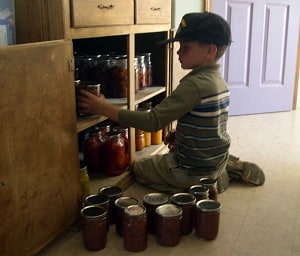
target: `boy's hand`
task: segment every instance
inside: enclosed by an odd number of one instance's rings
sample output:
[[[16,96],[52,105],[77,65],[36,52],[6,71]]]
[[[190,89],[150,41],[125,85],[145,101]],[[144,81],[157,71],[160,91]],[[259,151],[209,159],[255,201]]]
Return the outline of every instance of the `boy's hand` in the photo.
[[[176,149],[175,138],[175,130],[170,131],[165,137],[164,140],[164,144],[167,145],[169,146],[167,147],[171,150]]]
[[[99,97],[88,91],[83,89],[79,89],[78,91],[77,98],[77,105],[80,112],[81,113],[89,115],[100,114],[101,114],[101,107],[104,102],[105,102],[105,97],[101,93]]]

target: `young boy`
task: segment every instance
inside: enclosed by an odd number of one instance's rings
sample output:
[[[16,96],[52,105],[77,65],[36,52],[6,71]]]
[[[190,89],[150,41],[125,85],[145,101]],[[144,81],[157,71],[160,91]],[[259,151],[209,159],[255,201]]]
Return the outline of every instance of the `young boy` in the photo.
[[[155,131],[163,128],[177,119],[176,131],[169,132],[165,139],[165,144],[169,145],[170,151],[166,154],[159,154],[142,159],[138,159],[133,166],[133,171],[138,182],[160,191],[175,193],[180,192],[192,185],[198,184],[200,178],[205,177],[217,179],[219,192],[223,192],[228,186],[228,176],[253,185],[262,185],[265,179],[262,170],[256,165],[252,163],[239,161],[236,157],[229,156],[230,138],[226,130],[228,117],[229,97],[229,91],[226,83],[221,76],[217,62],[231,43],[231,32],[228,23],[221,17],[212,13],[205,12],[201,13],[189,13],[183,16],[174,38],[159,43],[166,44],[175,41],[180,42],[180,48],[177,52],[182,69],[191,69],[192,71],[182,78],[177,88],[166,98],[149,112],[123,110],[106,102],[104,96],[97,97],[83,90],[78,98],[81,113],[105,115],[124,126],[137,128],[147,131]]]

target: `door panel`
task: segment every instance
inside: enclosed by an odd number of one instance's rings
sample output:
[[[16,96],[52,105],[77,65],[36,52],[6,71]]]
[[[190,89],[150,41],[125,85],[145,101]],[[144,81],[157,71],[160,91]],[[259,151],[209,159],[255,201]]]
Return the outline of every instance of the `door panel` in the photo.
[[[227,1],[212,0],[212,11],[221,15],[229,22],[232,32],[233,43],[221,61],[222,68],[222,72],[229,85],[231,96],[230,114],[235,115],[292,110],[295,78],[299,27],[299,1],[295,0],[286,1],[272,0],[254,0],[250,1],[242,0]]]
[[[0,241],[1,255],[33,255],[53,239],[60,232],[72,223],[78,215],[78,198],[80,194],[79,171],[75,105],[74,74],[69,68],[68,61],[73,58],[72,41],[57,41],[0,47],[0,92],[1,96],[0,107],[0,137],[2,149],[0,156],[0,202],[1,208],[0,217],[2,221],[0,231]]]

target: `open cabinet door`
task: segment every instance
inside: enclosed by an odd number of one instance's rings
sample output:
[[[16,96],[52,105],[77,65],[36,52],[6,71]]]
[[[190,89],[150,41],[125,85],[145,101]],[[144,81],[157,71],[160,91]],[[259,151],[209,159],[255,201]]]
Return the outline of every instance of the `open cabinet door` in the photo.
[[[0,127],[1,131],[0,138],[2,148],[0,156],[0,203],[1,207],[0,216],[1,221],[0,240],[1,255],[33,255],[48,243],[59,233],[73,222],[78,217],[78,199],[80,192],[78,153],[74,83],[74,74],[69,63],[73,58],[72,42],[67,40],[0,47]]]

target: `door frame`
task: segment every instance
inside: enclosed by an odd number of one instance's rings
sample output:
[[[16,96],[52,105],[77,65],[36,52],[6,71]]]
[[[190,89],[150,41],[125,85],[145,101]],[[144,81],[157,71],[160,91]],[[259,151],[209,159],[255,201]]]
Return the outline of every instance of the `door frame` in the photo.
[[[300,76],[299,78],[300,74],[300,34],[299,32],[298,39],[298,52],[297,57],[296,70],[294,86],[293,106],[292,109],[295,110],[296,110],[297,106],[298,96],[299,85],[300,81],[299,82]],[[212,4],[211,0],[204,0],[204,11],[211,11],[212,9]]]

